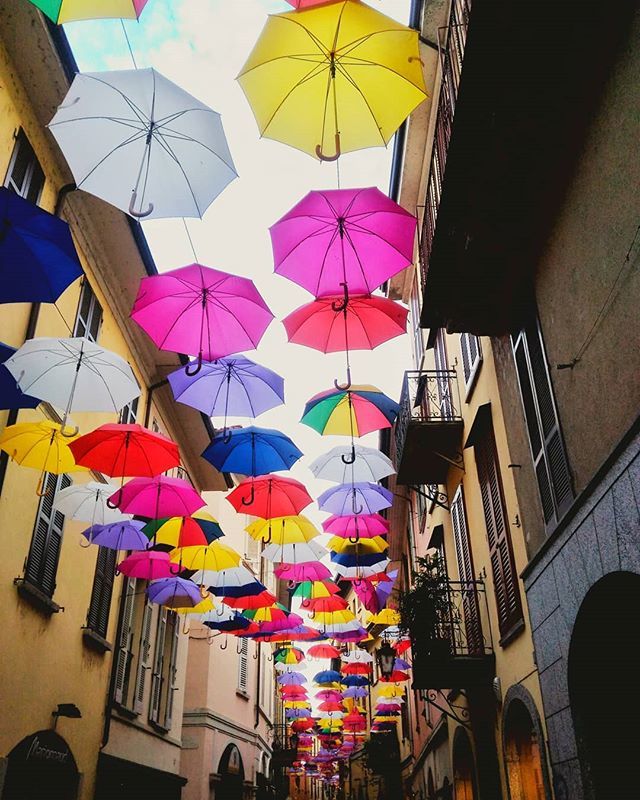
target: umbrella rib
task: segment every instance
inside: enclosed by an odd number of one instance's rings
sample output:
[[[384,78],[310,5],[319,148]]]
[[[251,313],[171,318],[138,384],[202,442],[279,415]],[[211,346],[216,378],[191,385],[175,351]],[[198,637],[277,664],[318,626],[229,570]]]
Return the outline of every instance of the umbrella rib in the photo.
[[[406,259],[406,255],[399,250],[394,244],[378,233],[362,226],[355,222],[350,224],[351,228],[364,235],[370,235],[375,237],[386,244],[391,249]]]
[[[201,147],[213,155],[232,172],[237,176],[237,173],[234,166],[226,161],[220,154],[201,141],[180,132],[169,128],[164,128],[164,130],[156,136],[154,133],[154,138],[161,138],[163,141],[167,139],[174,139],[178,141],[184,141],[199,145]]]
[[[63,119],[49,124],[49,128],[58,127],[66,124],[90,121],[108,121],[125,127],[132,128],[137,131],[147,133],[148,128],[142,121],[137,125],[135,120],[124,118],[110,116],[96,115]]]
[[[295,84],[283,97],[276,107],[261,131],[261,135],[264,135],[281,109],[282,107],[291,96],[295,90],[299,88],[312,79],[321,75],[324,70],[328,70],[328,61],[327,64],[321,64],[315,67]],[[320,66],[321,70],[318,70],[318,66]]]
[[[427,94],[411,80],[401,73],[391,67],[381,63],[355,56],[356,57],[351,57],[353,61],[342,66],[346,67],[351,66],[371,66],[390,72],[420,91],[424,94]],[[343,58],[341,56],[340,63],[343,63]]]
[[[94,74],[89,74],[87,73],[82,76],[88,78],[102,84],[121,96],[124,101],[139,118],[141,122],[149,123],[150,121],[149,117],[121,90],[114,86],[110,83]]]
[[[191,184],[182,165],[173,150],[163,136],[153,136],[153,137],[175,162],[183,177],[191,195],[199,217],[202,218],[203,213],[200,208]]]
[[[134,143],[138,140],[144,138],[146,134],[143,132],[131,136],[126,140],[122,142],[115,147],[101,158],[91,169],[77,184],[78,188],[81,188],[83,183],[99,168],[112,156],[120,149]]]
[[[361,97],[363,102],[370,114],[384,144],[386,144],[385,140],[377,120],[373,111],[363,92],[355,81],[338,61],[336,61],[336,66],[345,79],[353,86]]]

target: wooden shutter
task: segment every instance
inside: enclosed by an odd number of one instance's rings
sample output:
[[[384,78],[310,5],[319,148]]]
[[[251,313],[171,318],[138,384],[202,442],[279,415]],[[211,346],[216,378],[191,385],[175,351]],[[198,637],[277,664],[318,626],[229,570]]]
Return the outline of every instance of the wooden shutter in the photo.
[[[460,342],[462,358],[463,372],[466,390],[468,390],[474,381],[477,372],[482,360],[480,341],[478,337],[472,334],[466,333],[460,334]]]
[[[475,448],[476,463],[482,498],[489,548],[500,633],[504,637],[522,618],[522,609],[520,593],[505,509],[504,496],[498,463],[493,429],[491,425],[483,438],[476,443]]]
[[[109,548],[99,547],[98,551],[93,585],[87,620],[87,627],[106,638],[108,629],[108,625],[116,563],[117,552]]]
[[[164,721],[164,727],[169,731],[172,725],[172,715],[173,711],[174,695],[177,690],[177,663],[180,632],[180,628],[178,616],[175,612],[170,612],[169,625],[168,624],[171,638],[171,645],[170,656],[167,673],[167,690],[166,707]]]
[[[149,715],[149,719],[155,722],[159,721],[163,682],[164,649],[166,630],[168,609],[160,607],[159,612],[155,645],[151,687],[151,694]]]
[[[51,473],[47,473],[43,482],[45,493],[40,500],[25,569],[25,579],[50,597],[54,594],[56,583],[56,577],[62,542],[64,522],[64,515],[58,511],[53,510],[56,492],[71,485],[71,479],[66,475],[57,476]]]
[[[146,677],[147,673],[150,668],[151,636],[152,617],[153,607],[150,601],[146,597],[143,613],[141,627],[137,669],[133,705],[134,712],[141,713],[143,709],[144,697],[146,685]]]
[[[133,620],[136,583],[136,578],[128,578],[125,583],[123,589],[124,594],[120,637],[117,645],[118,649],[115,668],[116,672],[114,690],[114,701],[126,706],[128,697],[128,680],[132,654],[131,649],[133,633]]]
[[[462,593],[462,603],[465,622],[465,630],[469,654],[477,654],[483,652],[483,638],[480,619],[480,615],[470,539],[466,514],[462,485],[460,485],[451,503],[450,510],[454,535],[455,546]]]
[[[241,642],[241,650],[239,654],[238,669],[238,690],[242,692],[247,692],[248,684],[248,639],[242,637]]]

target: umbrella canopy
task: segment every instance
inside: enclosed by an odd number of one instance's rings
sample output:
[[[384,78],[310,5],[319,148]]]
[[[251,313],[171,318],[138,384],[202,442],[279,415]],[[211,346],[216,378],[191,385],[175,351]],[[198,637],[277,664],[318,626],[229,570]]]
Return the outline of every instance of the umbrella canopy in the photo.
[[[152,581],[147,588],[147,594],[150,601],[159,604],[164,605],[170,608],[177,608],[194,606],[201,602],[202,598],[199,588],[190,581],[177,577],[171,577]]]
[[[309,599],[303,604],[303,607],[311,612],[319,612],[326,613],[344,609],[348,607],[347,601],[341,597],[334,595],[333,596]]]
[[[186,377],[198,376],[204,367],[203,361],[210,361],[239,351],[256,347],[274,316],[251,280],[195,263],[180,268],[142,279],[131,316],[145,331],[160,349],[198,355],[197,365],[187,365]]]
[[[379,612],[371,616],[368,622],[373,624],[389,626],[390,625],[400,625],[401,619],[399,612],[390,608],[384,608]]]
[[[304,660],[305,656],[304,652],[298,648],[290,647],[283,647],[276,651],[274,655],[274,660],[276,663],[289,664],[297,664],[303,660]]]
[[[319,531],[305,516],[291,516],[275,517],[271,519],[258,519],[245,528],[253,540],[261,541],[265,544],[271,543],[279,545],[308,542],[319,535]]]
[[[388,558],[377,556],[380,560],[371,564],[364,564],[361,560],[359,564],[349,565],[348,559],[336,556],[334,562],[338,564],[337,570],[343,580],[356,581],[360,581],[378,573],[382,570],[386,569],[390,562]],[[342,563],[344,561],[348,562]]]
[[[261,136],[280,141],[322,159],[334,159],[342,153],[369,147],[386,145],[402,122],[426,97],[426,93],[418,43],[418,34],[363,3],[345,0],[318,6],[312,9],[269,16],[265,28],[237,78],[253,110]]]
[[[343,516],[334,515],[323,521],[322,526],[326,533],[356,542],[361,539],[368,539],[386,535],[389,530],[389,522],[379,514],[366,514]]]
[[[226,498],[238,512],[267,519],[297,515],[313,501],[303,484],[291,478],[273,475],[265,475],[259,478],[242,481]]]
[[[339,587],[333,581],[327,580],[319,580],[315,581],[304,581],[298,585],[293,593],[294,596],[303,598],[303,607],[308,607],[305,601],[312,599],[329,597],[336,594],[340,591]]]
[[[341,554],[332,552],[330,557],[332,562],[343,567],[349,568],[361,566],[362,567],[378,566],[380,562],[386,560],[384,555],[379,553],[359,554]]]
[[[376,387],[369,385],[354,385],[346,389],[331,389],[317,394],[306,403],[301,422],[311,427],[323,435],[342,435],[361,436],[374,431],[392,427],[399,411],[399,406]]]
[[[384,487],[377,484],[364,482],[342,484],[327,490],[318,497],[318,504],[320,509],[340,516],[359,515],[363,513],[372,514],[391,506],[393,497],[392,493]]]
[[[342,660],[346,663],[360,663],[369,664],[373,663],[374,659],[373,655],[366,651],[360,648],[357,648],[352,651],[342,656]]]
[[[84,274],[67,223],[58,217],[45,211],[8,188],[0,187],[0,226],[2,233],[0,240],[0,303],[37,302],[54,303],[68,286]]]
[[[293,562],[283,563],[279,563],[275,568],[274,573],[277,578],[291,582],[296,583],[307,581],[323,581],[331,578],[331,573],[327,566],[315,559],[307,562],[302,561],[297,563]]]
[[[77,74],[66,97],[48,126],[66,158],[78,188],[97,196],[135,217],[157,218],[178,217],[202,217],[207,208],[226,186],[237,176],[225,136],[220,115],[153,69],[141,69]]]
[[[169,555],[162,551],[149,551],[134,552],[118,564],[117,568],[119,572],[128,577],[137,578],[151,581],[176,576],[177,568],[170,563]]]
[[[76,435],[68,436],[63,434],[60,424],[45,420],[35,423],[20,423],[6,427],[0,435],[0,449],[8,453],[10,457],[20,465],[33,468],[58,475],[64,473],[82,470],[82,466],[76,463],[71,445],[79,439]]]
[[[278,685],[301,685],[307,682],[307,680],[305,676],[299,672],[292,671],[290,672],[286,672],[276,678]]]
[[[276,596],[265,589],[258,594],[248,594],[244,596],[237,597],[223,596],[221,601],[227,606],[241,610],[255,609],[268,607],[273,605],[276,601]]]
[[[115,550],[143,551],[149,547],[149,541],[142,530],[144,523],[139,521],[131,520],[118,521],[103,525],[93,525],[83,531],[83,535],[93,544]]]
[[[278,602],[269,607],[246,610],[243,615],[259,624],[263,632],[276,632],[297,626],[302,624],[302,618],[291,612]]]
[[[358,675],[349,675],[340,678],[341,682],[344,686],[351,687],[364,687],[370,685],[370,680],[364,676]]]
[[[15,378],[3,364],[16,352],[16,349],[0,342],[0,410],[21,409],[21,408],[30,409],[35,409],[40,403],[40,399],[23,393],[17,384]]]
[[[205,547],[186,547],[174,550],[170,555],[171,561],[180,564],[182,568],[199,572],[217,572],[239,566],[241,559],[240,555],[230,547],[217,541]],[[196,580],[197,576],[192,576],[192,580]]]
[[[341,668],[342,673],[346,675],[369,675],[371,671],[371,667],[367,664],[363,663],[352,663],[344,664]]]
[[[308,8],[319,5],[330,1],[332,0],[287,0],[288,3],[297,9],[303,9]]]
[[[352,686],[344,690],[343,696],[346,698],[359,698],[368,697],[369,693],[369,689],[365,687],[356,686]]]
[[[80,0],[30,0],[34,5],[44,13],[55,23],[61,24],[74,21],[96,19],[114,18],[135,19],[139,18],[148,0]]]
[[[262,552],[262,557],[270,561],[275,563],[298,564],[308,562],[315,562],[320,560],[326,555],[327,551],[313,540],[306,542],[287,544],[271,544],[264,548]]]
[[[281,687],[281,696],[289,698],[306,698],[309,692],[303,686],[291,685]],[[275,665],[278,666],[284,666],[282,665]]]
[[[191,546],[204,546],[224,536],[224,534],[217,521],[205,511],[199,510],[189,517],[185,516],[180,516],[150,520],[144,527],[144,531],[148,538],[153,540],[153,546],[171,550],[177,548]]]
[[[288,278],[306,289],[316,297],[334,296],[340,293],[346,283],[350,294],[369,294],[396,273],[412,264],[417,219],[376,188],[367,188],[312,191],[270,228],[276,273]]]
[[[384,552],[388,547],[388,543],[380,536],[363,539],[356,542],[352,542],[348,539],[340,537],[332,537],[327,545],[328,549],[336,553],[359,557],[359,556]]]
[[[108,423],[72,442],[71,449],[78,464],[113,477],[136,476],[152,477],[181,464],[178,446],[166,436],[151,431],[138,424],[130,424]]]
[[[110,498],[109,502],[119,508],[126,513],[154,518],[181,516],[188,516],[204,506],[205,502],[200,495],[186,480],[159,475],[151,478],[143,477],[131,479]]]
[[[116,412],[140,395],[140,389],[129,364],[120,356],[101,347],[87,338],[71,338],[61,339],[45,337],[27,340],[4,365],[12,373],[22,391],[29,393],[65,411],[65,417],[73,411],[107,411]]]
[[[340,651],[336,648],[330,645],[324,645],[315,645],[309,648],[307,652],[308,656],[316,658],[326,658],[331,659],[340,657]]]
[[[313,680],[316,684],[321,685],[332,683],[340,683],[341,679],[340,673],[334,670],[324,670],[319,672],[314,676]]]
[[[395,473],[394,465],[389,458],[379,450],[354,443],[353,446],[347,445],[337,446],[317,458],[310,464],[310,468],[315,477],[337,483],[356,482],[366,481],[377,482]]]
[[[72,485],[56,493],[54,500],[54,509],[60,512],[68,519],[92,523],[92,525],[107,525],[114,522],[121,522],[125,516],[119,509],[113,509],[107,505],[108,498],[113,495],[117,488],[114,484],[91,481],[85,484]]]
[[[217,359],[213,362],[203,362],[201,369],[193,376],[194,364],[189,364],[171,373],[168,377],[175,400],[195,408],[212,417],[225,417],[230,416],[255,418],[262,413],[284,403],[284,379],[274,372],[252,361],[243,355],[235,355]]]
[[[216,435],[209,446],[205,449],[202,456],[221,472],[230,472],[250,476],[258,476],[281,470],[288,470],[303,454],[288,436],[278,430],[249,426]]]
[[[200,574],[192,577],[196,582],[207,585],[212,594],[219,596],[245,596],[252,592],[259,594],[267,588],[255,578],[254,574],[243,565],[220,570],[210,571],[204,574]]]

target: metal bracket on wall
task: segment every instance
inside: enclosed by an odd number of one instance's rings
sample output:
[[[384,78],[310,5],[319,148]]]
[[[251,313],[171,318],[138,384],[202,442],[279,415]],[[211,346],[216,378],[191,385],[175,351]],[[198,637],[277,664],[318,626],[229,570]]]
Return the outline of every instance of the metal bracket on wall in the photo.
[[[427,499],[431,503],[437,505],[447,511],[450,511],[450,507],[447,494],[438,490],[437,484],[426,485],[422,488],[417,486],[410,486],[409,488],[417,494]]]
[[[429,689],[420,691],[423,700],[438,710],[456,723],[461,725],[471,731],[471,726],[469,720],[469,710],[465,707],[452,702],[446,694],[439,689]],[[462,690],[457,693],[465,697],[467,697]]]
[[[442,459],[446,462],[455,467],[465,473],[464,458],[462,452],[457,452],[451,457],[436,451],[434,451],[434,454]]]

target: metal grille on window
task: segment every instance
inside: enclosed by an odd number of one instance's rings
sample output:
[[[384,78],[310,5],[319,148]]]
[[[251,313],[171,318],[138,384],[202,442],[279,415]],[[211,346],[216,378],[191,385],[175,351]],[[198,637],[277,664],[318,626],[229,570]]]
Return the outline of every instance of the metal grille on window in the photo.
[[[468,392],[474,382],[480,366],[482,359],[481,347],[479,338],[473,334],[463,332],[460,336],[460,341],[465,387]]]
[[[180,631],[178,616],[176,612],[169,612],[167,623],[167,637],[170,649],[166,678],[167,688],[163,728],[171,729],[174,704],[174,697],[177,690],[177,668],[178,650]]]
[[[82,286],[79,304],[77,312],[73,335],[76,337],[86,337],[91,341],[96,342],[98,337],[103,315],[102,309],[87,279],[83,278]]]
[[[3,185],[33,203],[38,203],[45,181],[44,173],[24,132],[20,130],[17,135],[8,170]]]
[[[239,654],[238,669],[238,690],[242,692],[247,692],[248,684],[248,640],[245,638],[241,638],[241,649]]]
[[[117,556],[117,552],[109,548],[99,547],[98,551],[93,585],[87,620],[87,627],[105,639],[107,634]]]
[[[71,485],[71,479],[66,475],[55,475],[47,472],[43,481],[44,494],[40,500],[25,569],[25,580],[38,588],[51,598],[56,588],[56,577],[63,535],[64,515],[53,509],[55,498],[58,491]]]

